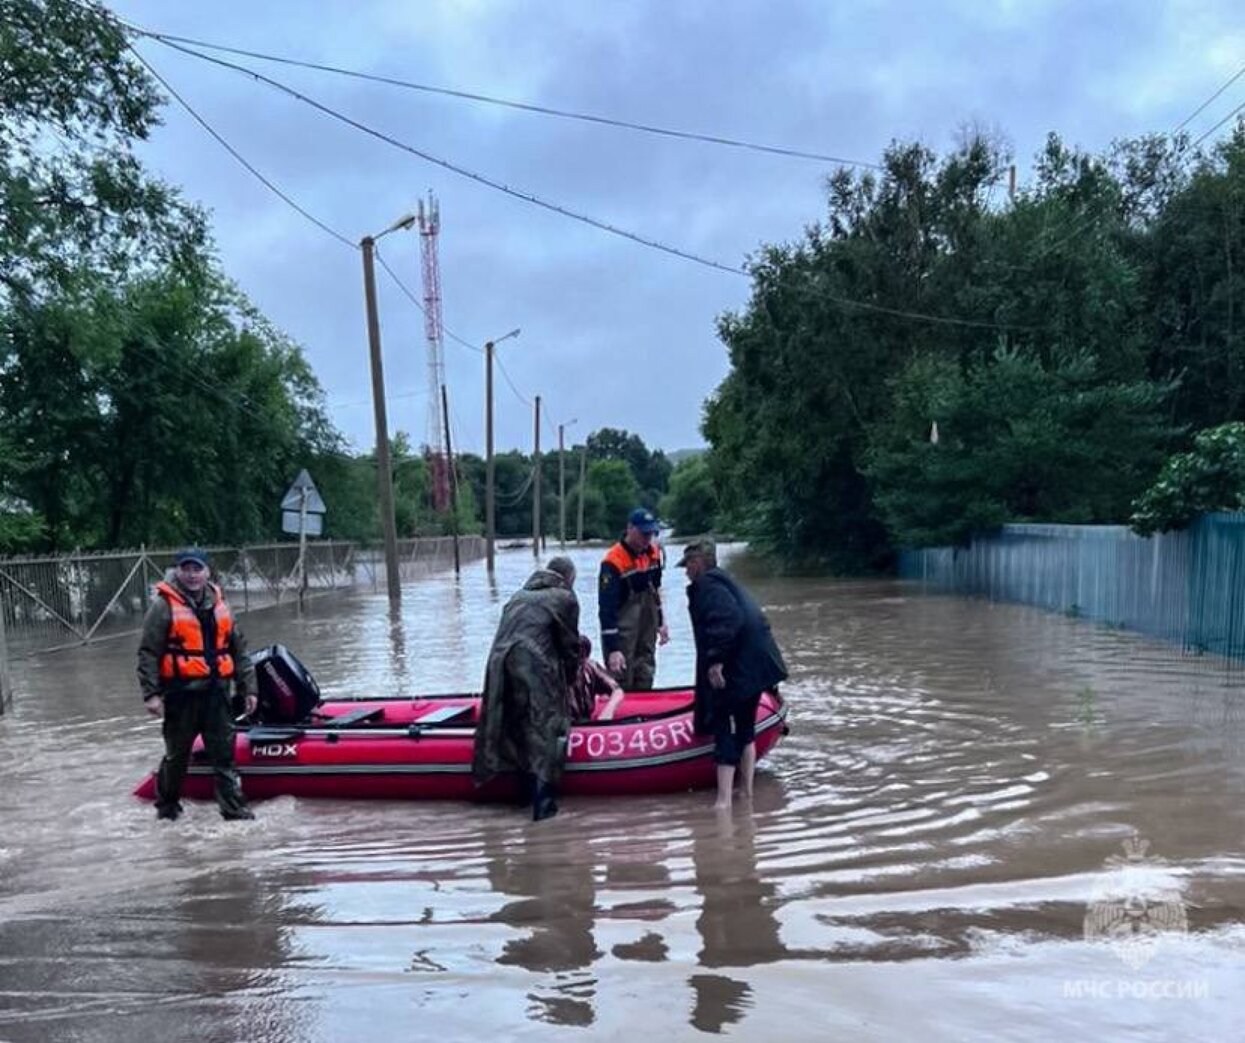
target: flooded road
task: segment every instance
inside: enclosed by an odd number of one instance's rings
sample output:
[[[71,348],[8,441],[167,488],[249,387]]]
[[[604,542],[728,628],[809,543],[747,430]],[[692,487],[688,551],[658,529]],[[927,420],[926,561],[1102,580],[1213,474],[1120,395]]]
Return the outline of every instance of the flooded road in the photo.
[[[715,1032],[746,1040],[1221,1040],[1239,1037],[1245,975],[1245,689],[1220,663],[1182,658],[1166,645],[1023,607],[928,596],[897,582],[849,582],[748,576],[788,657],[792,733],[766,762],[752,810],[716,817],[711,792],[621,801],[567,799],[558,818],[535,826],[508,807],[280,801],[257,805],[258,822],[225,824],[208,804],[167,825],[128,793],[160,756],[159,728],[141,713],[129,639],[15,663],[18,704],[0,723],[0,1041],[180,1039],[266,1041],[698,1038]],[[502,553],[494,587],[479,563],[408,586],[400,620],[371,592],[320,599],[304,613],[257,612],[243,622],[254,647],[280,640],[299,653],[331,696],[477,689],[499,607],[532,567],[530,551]],[[658,684],[687,683],[693,656],[679,573],[670,573],[668,597],[674,642],[659,655]],[[600,551],[577,553],[586,630],[596,639],[594,581]],[[1162,930],[1128,946],[1104,940],[1113,928],[1142,921]]]

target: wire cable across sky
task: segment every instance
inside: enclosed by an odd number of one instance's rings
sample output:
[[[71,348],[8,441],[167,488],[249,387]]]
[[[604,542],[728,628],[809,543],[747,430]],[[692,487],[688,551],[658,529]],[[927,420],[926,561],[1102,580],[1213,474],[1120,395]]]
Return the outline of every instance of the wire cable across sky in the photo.
[[[801,149],[766,144],[714,134],[674,129],[611,117],[501,98],[485,94],[437,86],[321,63],[211,42],[143,28],[127,22],[121,22],[135,33],[158,41],[178,43],[213,51],[342,76],[404,89],[565,119],[671,138],[716,145],[798,159],[880,170],[884,169],[881,164]]]
[[[165,47],[250,77],[367,135],[465,178],[522,201],[641,245],[707,267],[749,279],[750,273],[743,267],[726,264],[659,241],[550,201],[531,193],[517,189],[413,146],[310,97],[284,83],[255,70],[158,37],[152,37]],[[866,302],[827,293],[824,298],[840,306],[895,317],[944,325],[997,330],[1017,330],[1021,328],[990,320],[963,318],[939,315]]]

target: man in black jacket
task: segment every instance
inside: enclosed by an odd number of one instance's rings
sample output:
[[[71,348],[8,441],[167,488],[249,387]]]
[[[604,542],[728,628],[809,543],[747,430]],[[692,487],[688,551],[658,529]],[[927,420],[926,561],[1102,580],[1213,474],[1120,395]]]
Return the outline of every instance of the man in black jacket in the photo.
[[[717,809],[730,809],[736,769],[739,768],[744,797],[751,797],[756,758],[755,721],[760,695],[787,677],[786,668],[763,613],[753,598],[717,564],[715,544],[707,538],[687,546],[677,566],[687,569],[689,609],[697,652],[695,710],[696,731],[714,734],[717,769]]]

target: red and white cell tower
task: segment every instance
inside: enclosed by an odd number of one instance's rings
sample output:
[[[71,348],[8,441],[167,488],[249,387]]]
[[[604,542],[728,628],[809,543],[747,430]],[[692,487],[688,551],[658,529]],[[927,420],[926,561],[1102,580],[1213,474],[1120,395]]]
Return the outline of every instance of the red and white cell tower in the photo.
[[[437,512],[444,512],[450,509],[451,462],[446,455],[441,403],[441,392],[444,382],[442,303],[438,253],[438,239],[440,227],[439,206],[430,191],[427,202],[420,201],[417,214],[421,240],[422,271],[428,372],[428,415],[426,441],[431,484],[432,505]]]

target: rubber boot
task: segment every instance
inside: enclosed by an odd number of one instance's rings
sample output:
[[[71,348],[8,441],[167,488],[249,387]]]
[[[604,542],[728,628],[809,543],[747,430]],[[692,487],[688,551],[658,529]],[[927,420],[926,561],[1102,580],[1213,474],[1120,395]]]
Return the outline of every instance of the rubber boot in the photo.
[[[254,820],[256,816],[252,810],[244,804],[221,810],[221,817],[227,821],[237,821]]]
[[[557,788],[547,783],[537,781],[532,803],[533,813],[533,821],[541,821],[552,817],[558,813],[558,806],[556,802]]]

